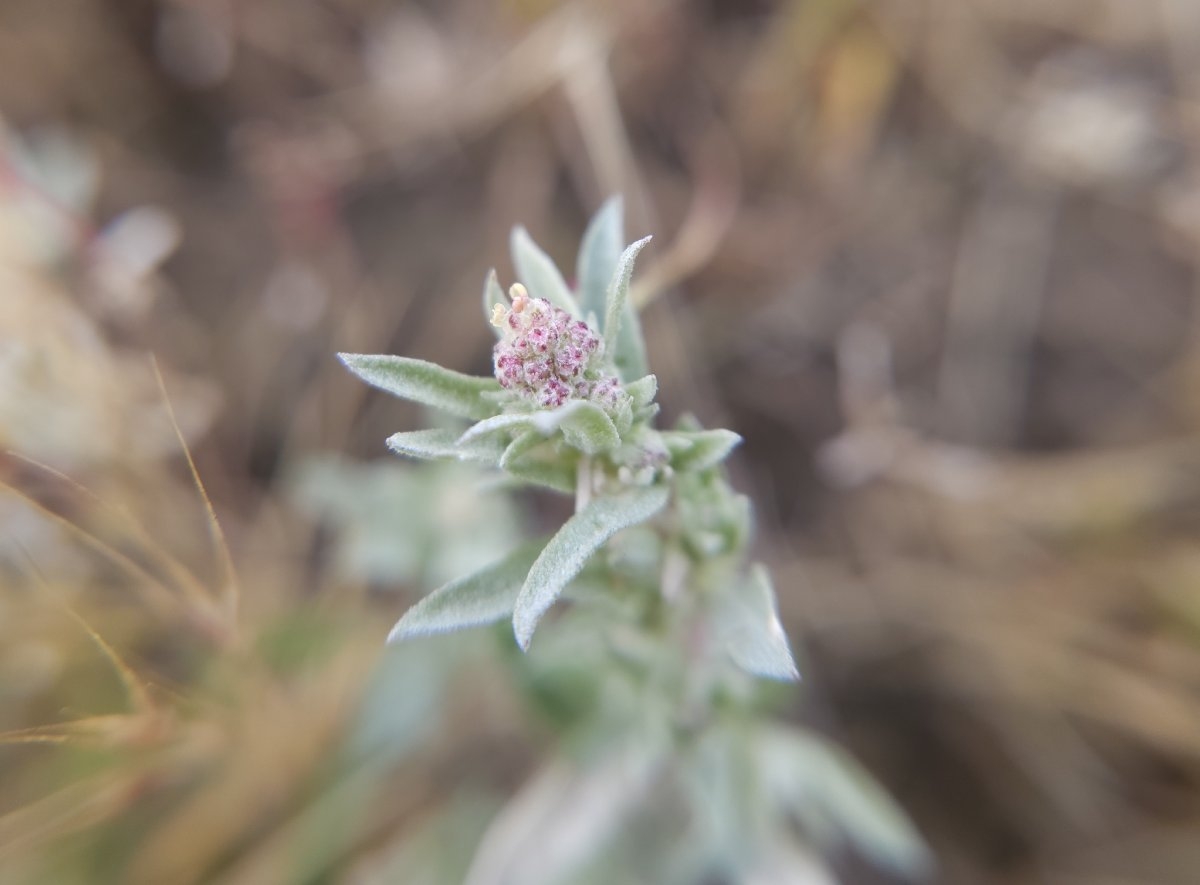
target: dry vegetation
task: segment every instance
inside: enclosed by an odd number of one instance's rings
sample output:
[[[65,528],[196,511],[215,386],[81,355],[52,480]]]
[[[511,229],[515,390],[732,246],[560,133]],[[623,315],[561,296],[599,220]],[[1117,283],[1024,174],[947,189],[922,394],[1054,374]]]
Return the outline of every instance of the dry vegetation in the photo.
[[[944,883],[1194,883],[1200,864],[1200,355],[1196,325],[1200,235],[1200,6],[1190,0],[796,0],[792,2],[386,3],[361,0],[6,0],[0,7],[0,721],[0,880],[13,883],[383,883],[441,850],[463,865],[489,811],[529,773],[544,739],[494,673],[499,652],[469,641],[385,657],[379,642],[410,597],[435,583],[456,530],[504,547],[508,520],[538,520],[544,504],[480,515],[454,474],[427,480],[325,462],[336,486],[369,492],[385,480],[437,503],[426,522],[398,522],[399,555],[377,538],[344,547],[361,514],[310,467],[318,454],[383,458],[383,437],[420,419],[405,405],[368,393],[335,364],[334,351],[397,352],[484,372],[491,338],[478,319],[478,289],[519,221],[566,265],[587,216],[608,193],[626,193],[632,233],[657,232],[637,282],[664,403],[747,437],[734,471],[756,501],[788,628],[803,653],[806,685],[791,714],[848,742],[905,805],[936,851]],[[187,440],[224,532],[215,533],[176,433]],[[846,882],[879,881],[847,858]]]

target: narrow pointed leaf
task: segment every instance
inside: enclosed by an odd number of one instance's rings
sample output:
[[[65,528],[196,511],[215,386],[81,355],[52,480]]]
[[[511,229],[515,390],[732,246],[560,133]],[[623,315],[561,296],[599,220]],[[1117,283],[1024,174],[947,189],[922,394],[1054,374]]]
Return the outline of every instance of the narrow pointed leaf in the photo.
[[[533,240],[523,226],[513,228],[510,244],[513,263],[519,277],[533,297],[544,298],[552,304],[566,311],[574,318],[581,318],[583,313],[554,262]]]
[[[519,595],[513,617],[515,635],[522,649],[527,649],[537,624],[545,613],[589,559],[606,541],[622,529],[645,522],[666,506],[669,496],[668,488],[657,486],[630,490],[614,496],[596,498],[567,521],[546,546],[533,565]]]
[[[465,444],[459,444],[460,434],[454,430],[439,428],[435,429],[396,433],[387,439],[387,445],[395,453],[404,456],[425,459],[453,459],[498,465],[505,446],[493,439],[472,440]]]
[[[624,242],[623,223],[623,200],[618,196],[607,200],[589,223],[583,238],[577,262],[576,273],[580,304],[584,315],[593,314],[598,318],[605,315],[607,287],[616,270]]]
[[[524,545],[505,558],[468,576],[449,583],[432,592],[411,608],[392,629],[387,641],[392,643],[419,636],[423,636],[483,625],[502,620],[510,615],[527,573],[545,544],[544,540]]]
[[[715,466],[723,461],[736,446],[742,442],[742,437],[734,432],[722,429],[691,432],[663,432],[663,439],[671,453],[671,466],[678,471],[702,471]]]
[[[778,616],[775,594],[768,573],[762,565],[754,565],[749,579],[739,592],[730,595],[721,616],[727,650],[734,662],[752,675],[786,681],[796,681],[800,678],[784,631]]]
[[[488,274],[485,280],[482,299],[485,320],[495,333],[497,337],[501,336],[503,330],[491,324],[496,305],[507,307],[508,301],[498,279],[497,272],[493,268]]]
[[[478,422],[470,427],[461,436],[457,442],[461,445],[468,444],[490,436],[506,432],[513,432],[520,433],[537,426],[537,415],[533,413],[520,413],[496,415]]]
[[[369,384],[396,396],[467,418],[480,419],[495,414],[495,407],[483,397],[484,392],[499,390],[500,386],[493,378],[469,376],[423,360],[391,355],[342,354],[338,356],[350,370]]]
[[[467,430],[458,441],[462,445],[490,435],[505,433],[522,433],[533,429],[547,437],[561,430],[568,444],[582,451],[593,454],[616,447],[620,442],[615,425],[606,413],[595,404],[585,400],[572,400],[554,410],[512,414],[497,415],[479,422]]]
[[[775,801],[801,821],[811,833],[834,837],[852,844],[875,863],[902,875],[924,878],[933,866],[929,850],[904,813],[862,766],[846,753],[813,735],[782,729],[770,729],[758,738],[758,754],[765,782]],[[829,845],[831,851],[839,846]]]
[[[640,378],[648,372],[648,364],[644,337],[639,316],[632,303],[627,302],[613,359],[620,378],[624,381]]]
[[[620,835],[636,826],[639,811],[644,811],[667,757],[661,746],[643,741],[608,749],[604,756],[583,766],[555,760],[536,774],[496,816],[481,840],[462,885],[551,885],[568,882],[628,882],[634,880],[613,870],[605,855],[624,844]],[[599,859],[605,874],[598,878],[591,874]]]
[[[622,380],[631,380],[646,374],[645,348],[636,314],[628,299],[630,282],[638,254],[650,241],[652,237],[646,237],[628,246],[621,255],[607,290],[604,327],[605,350],[612,355]]]

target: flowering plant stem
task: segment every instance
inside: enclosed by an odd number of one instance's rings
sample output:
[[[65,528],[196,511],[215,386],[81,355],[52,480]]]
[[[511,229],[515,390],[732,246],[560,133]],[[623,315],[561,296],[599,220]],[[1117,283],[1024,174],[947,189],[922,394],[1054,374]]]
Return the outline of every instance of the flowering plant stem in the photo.
[[[646,349],[628,293],[635,262],[649,237],[623,249],[621,206],[615,199],[602,208],[585,233],[574,289],[522,228],[512,235],[513,260],[522,280],[504,294],[494,271],[484,284],[484,312],[496,331],[493,378],[474,378],[423,361],[391,356],[341,355],[347,366],[371,385],[473,422],[465,431],[398,432],[387,442],[407,457],[468,460],[504,471],[514,482],[574,496],[574,513],[551,539],[520,548],[502,560],[431,592],[404,615],[389,636],[393,642],[509,619],[523,652],[518,671],[532,698],[562,726],[564,755],[512,802],[483,841],[468,883],[528,883],[574,881],[599,862],[607,881],[688,882],[715,875],[734,881],[775,881],[813,860],[812,841],[849,841],[882,863],[907,872],[922,869],[926,853],[902,815],[844,754],[812,736],[774,726],[763,713],[760,680],[787,682],[799,679],[766,567],[745,563],[751,532],[750,503],[730,487],[722,464],[741,439],[728,430],[705,430],[689,417],[668,431],[655,427],[657,382],[646,370]],[[625,839],[616,861],[599,848]],[[551,607],[560,611],[551,624],[541,625]],[[652,827],[641,815],[653,809]]]

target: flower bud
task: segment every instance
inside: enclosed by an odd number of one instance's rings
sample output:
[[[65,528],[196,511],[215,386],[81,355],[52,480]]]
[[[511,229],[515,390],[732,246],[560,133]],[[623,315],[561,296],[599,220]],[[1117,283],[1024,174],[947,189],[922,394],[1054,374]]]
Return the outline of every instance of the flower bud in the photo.
[[[495,377],[503,387],[530,403],[542,408],[556,408],[572,398],[591,400],[611,414],[621,411],[628,397],[615,375],[608,371],[603,361],[603,340],[584,321],[573,319],[565,312],[543,299],[530,297],[522,284],[515,284],[510,290],[512,308],[503,314],[497,311],[496,317],[504,333],[494,348]]]

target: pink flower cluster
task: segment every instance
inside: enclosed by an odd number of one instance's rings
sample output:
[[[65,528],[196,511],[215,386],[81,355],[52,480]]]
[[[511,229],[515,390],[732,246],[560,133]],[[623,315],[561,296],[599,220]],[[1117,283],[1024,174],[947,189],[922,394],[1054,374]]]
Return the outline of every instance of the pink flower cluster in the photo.
[[[528,297],[519,290],[510,309],[503,317],[504,335],[494,348],[495,376],[504,388],[543,408],[559,407],[572,398],[589,399],[608,409],[615,408],[623,392],[616,378],[601,371],[600,362],[603,350],[601,339],[584,321],[572,319],[569,314],[542,299]]]

